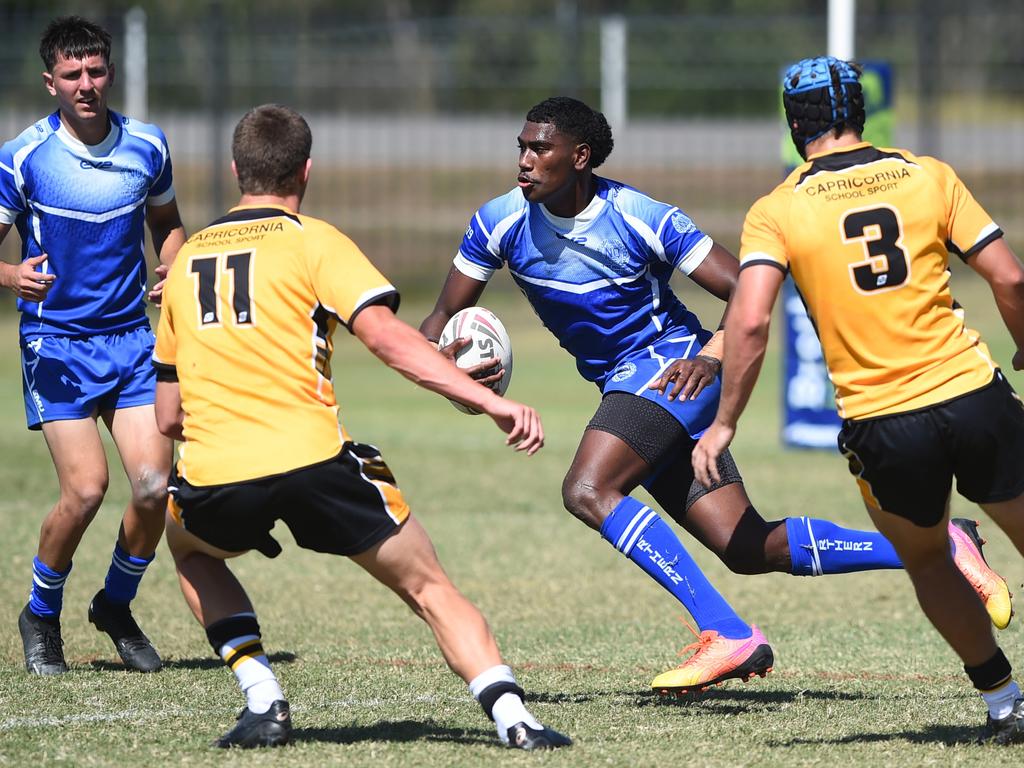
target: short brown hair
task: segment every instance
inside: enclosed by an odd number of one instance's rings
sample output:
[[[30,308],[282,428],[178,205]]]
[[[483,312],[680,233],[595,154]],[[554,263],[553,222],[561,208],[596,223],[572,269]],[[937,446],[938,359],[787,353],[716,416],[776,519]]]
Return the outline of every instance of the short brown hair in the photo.
[[[275,104],[265,104],[252,109],[244,115],[235,128],[232,143],[232,151],[239,187],[243,194],[262,195],[285,195],[297,192],[296,175],[310,156],[312,137],[308,124],[298,112],[286,106]]]

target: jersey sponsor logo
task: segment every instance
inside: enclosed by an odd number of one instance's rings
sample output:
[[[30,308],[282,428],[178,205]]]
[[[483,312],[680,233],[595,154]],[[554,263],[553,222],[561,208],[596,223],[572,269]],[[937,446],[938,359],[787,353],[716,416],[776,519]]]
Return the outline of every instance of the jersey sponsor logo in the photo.
[[[113,166],[113,162],[108,160],[104,161],[93,161],[82,159],[79,166],[83,169],[105,169]]]
[[[642,536],[637,545],[638,549],[648,555],[650,561],[654,563],[660,570],[662,570],[671,581],[673,585],[678,585],[683,579],[683,574],[676,570],[674,566],[678,564],[678,556],[670,560],[666,559],[662,554],[655,549]]]
[[[868,196],[880,192],[894,190],[900,181],[910,177],[910,172],[906,167],[901,169],[880,171],[862,176],[843,177],[815,183],[811,182],[806,183],[803,190],[805,194],[812,197],[822,195],[828,201]]]
[[[674,229],[681,234],[687,234],[696,231],[696,226],[690,218],[681,212],[677,212],[672,215],[671,222]]]
[[[187,240],[188,244],[197,243],[217,245],[217,241],[222,240],[226,242],[230,240],[249,239],[259,239],[266,234],[284,231],[284,226],[282,222],[276,220],[275,222],[241,225],[225,229],[219,225],[196,233]]]
[[[627,362],[617,367],[611,378],[612,382],[621,382],[630,378],[636,374],[637,370],[637,366],[631,362]]]

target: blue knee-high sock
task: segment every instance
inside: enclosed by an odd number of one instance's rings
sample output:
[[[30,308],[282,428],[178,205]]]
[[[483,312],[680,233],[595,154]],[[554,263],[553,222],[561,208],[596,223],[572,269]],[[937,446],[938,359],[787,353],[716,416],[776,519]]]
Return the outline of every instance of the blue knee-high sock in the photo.
[[[791,574],[796,575],[812,576],[884,569],[902,569],[903,565],[891,543],[879,533],[844,528],[826,520],[803,517],[785,519],[791,558]]]
[[[62,608],[63,592],[65,582],[73,567],[70,563],[65,571],[59,572],[49,567],[35,556],[32,568],[33,579],[29,599],[29,610],[37,616],[45,618],[59,618]]]
[[[701,630],[716,630],[724,637],[736,639],[751,637],[752,629],[737,614],[705,577],[671,529],[654,510],[627,495],[603,522],[600,532],[603,537],[673,595],[689,612]]]
[[[104,590],[109,601],[116,604],[126,604],[132,601],[136,595],[138,587],[147,567],[155,557],[155,553],[148,558],[144,558],[133,556],[116,543],[105,582]]]

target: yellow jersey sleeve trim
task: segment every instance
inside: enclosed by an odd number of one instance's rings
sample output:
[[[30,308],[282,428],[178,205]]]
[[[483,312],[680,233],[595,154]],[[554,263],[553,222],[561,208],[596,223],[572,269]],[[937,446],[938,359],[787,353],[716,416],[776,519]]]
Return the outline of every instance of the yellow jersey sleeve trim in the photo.
[[[361,311],[367,307],[378,304],[382,304],[388,307],[396,314],[400,303],[400,297],[398,292],[392,285],[388,287],[366,292],[359,299],[356,304],[355,308],[351,313],[347,323],[343,323],[350,333],[353,333],[352,326],[355,319]]]
[[[765,252],[754,251],[744,255],[740,261],[740,268],[741,270],[749,266],[760,265],[767,265],[775,267],[779,269],[784,273],[788,273],[789,270],[788,265],[779,260],[777,257]]]

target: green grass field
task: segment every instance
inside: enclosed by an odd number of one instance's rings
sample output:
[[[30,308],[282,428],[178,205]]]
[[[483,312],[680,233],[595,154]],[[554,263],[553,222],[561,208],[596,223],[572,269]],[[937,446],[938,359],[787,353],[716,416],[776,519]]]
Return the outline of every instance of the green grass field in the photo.
[[[300,551],[283,530],[284,554],[272,561],[253,554],[234,562],[258,609],[266,645],[292,704],[296,746],[271,753],[222,753],[206,745],[230,725],[242,701],[231,675],[214,657],[179,594],[169,555],[162,547],[135,604],[135,613],[167,661],[165,671],[148,677],[124,672],[108,640],[85,622],[87,602],[102,580],[128,487],[112,454],[109,497],[79,550],[65,596],[64,637],[71,673],[53,680],[26,675],[15,620],[26,599],[39,522],[56,497],[56,483],[43,439],[24,429],[14,317],[0,317],[0,497],[0,574],[0,764],[7,765],[479,766],[484,765],[616,766],[1020,765],[1022,751],[972,745],[985,712],[952,653],[922,617],[903,573],[885,572],[819,579],[733,575],[685,536],[697,560],[747,620],[760,624],[776,649],[776,671],[767,677],[679,700],[663,700],[648,692],[650,678],[678,662],[675,651],[691,641],[676,604],[613,549],[561,510],[561,478],[598,397],[517,296],[493,291],[483,301],[505,319],[517,349],[511,396],[537,405],[546,423],[547,446],[531,459],[504,448],[499,431],[484,417],[466,417],[382,367],[341,331],[334,362],[344,421],[355,438],[379,444],[458,586],[485,611],[538,716],[576,739],[574,748],[544,755],[503,751],[479,708],[442,662],[428,631],[396,598],[347,561]],[[741,426],[735,452],[755,503],[767,518],[806,513],[861,527],[868,523],[844,463],[836,453],[782,451],[778,444],[778,373],[773,356]],[[980,280],[958,270],[955,291],[999,359],[1008,365],[1010,344]],[[987,524],[989,558],[1019,592],[1024,565],[1002,534]],[[1008,655],[1024,666],[1024,631],[1019,618],[1000,637]],[[416,324],[428,306],[410,299],[399,315]],[[973,508],[956,499],[953,511],[973,516]],[[1014,374],[1015,387],[1024,391],[1024,376]]]

